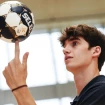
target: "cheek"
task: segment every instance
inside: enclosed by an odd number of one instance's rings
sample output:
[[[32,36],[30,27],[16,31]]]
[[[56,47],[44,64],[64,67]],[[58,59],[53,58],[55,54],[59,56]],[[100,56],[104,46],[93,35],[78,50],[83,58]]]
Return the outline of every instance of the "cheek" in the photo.
[[[78,53],[77,51],[78,55],[77,53],[78,62],[88,64],[91,62],[91,57],[92,59],[91,54],[87,49],[82,50],[84,49],[80,50]]]
[[[87,59],[87,60],[91,58],[91,53],[87,48],[85,49],[79,48],[81,49],[79,49],[75,51],[75,55],[77,58],[83,60],[81,59],[85,60]]]

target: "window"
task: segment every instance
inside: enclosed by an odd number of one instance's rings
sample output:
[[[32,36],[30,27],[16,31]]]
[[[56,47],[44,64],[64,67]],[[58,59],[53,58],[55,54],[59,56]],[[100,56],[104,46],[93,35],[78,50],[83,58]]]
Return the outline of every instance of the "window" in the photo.
[[[53,99],[49,99],[36,101],[36,104],[39,105],[70,105],[70,102],[74,101],[72,100],[74,99],[69,97],[65,97],[60,99],[57,98]]]
[[[64,56],[62,50],[62,48],[58,39],[61,34],[60,32],[55,32],[51,33],[51,36],[53,48],[54,59],[56,71],[57,78],[57,82],[60,83],[66,83],[69,81],[67,80],[72,81],[73,81],[73,75],[69,72],[66,70],[64,62]]]
[[[60,103],[59,99],[54,98],[56,99],[49,99],[37,101],[36,102],[37,105],[60,105]]]
[[[20,58],[22,58],[23,54],[27,51],[29,51],[30,55],[29,53],[28,64],[28,74],[27,83],[29,87],[34,86],[49,85],[54,84],[56,83],[54,67],[52,56],[51,43],[50,45],[49,34],[47,33],[43,33],[45,34],[40,34],[32,35],[24,41],[22,42],[20,42]],[[4,69],[4,67],[8,64],[8,60],[9,62],[14,56],[14,43],[8,43],[1,41],[0,40],[0,45],[3,45],[1,46],[0,46],[2,50],[1,51],[0,57],[1,57],[0,63],[0,67],[3,71]],[[4,77],[2,75],[2,71],[1,74],[1,84],[0,88],[3,89],[8,89],[8,87],[4,81],[5,81]]]

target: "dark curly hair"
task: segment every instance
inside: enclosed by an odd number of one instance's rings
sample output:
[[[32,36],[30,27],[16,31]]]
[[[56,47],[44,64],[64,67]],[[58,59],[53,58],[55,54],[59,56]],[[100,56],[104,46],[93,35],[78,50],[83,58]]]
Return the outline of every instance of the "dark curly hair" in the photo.
[[[101,48],[101,53],[98,59],[98,67],[100,72],[101,70],[101,69],[104,63],[105,59],[105,35],[101,32],[98,30],[96,29],[98,28],[87,26],[89,25],[82,24],[80,24],[76,26],[72,26],[70,27],[65,29],[63,33],[62,31],[62,34],[59,38],[59,40],[62,46],[64,46],[66,40],[72,38],[70,37],[74,37],[75,38],[80,36],[80,37],[84,38],[84,40],[88,42],[89,46],[89,49],[95,46],[100,46]]]

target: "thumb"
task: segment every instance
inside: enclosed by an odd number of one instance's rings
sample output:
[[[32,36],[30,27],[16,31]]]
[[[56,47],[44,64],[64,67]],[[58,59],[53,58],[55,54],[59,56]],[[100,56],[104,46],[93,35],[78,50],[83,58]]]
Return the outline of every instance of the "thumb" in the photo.
[[[29,53],[30,52],[26,52],[23,56],[23,59],[22,64],[26,66],[27,65],[27,61]]]

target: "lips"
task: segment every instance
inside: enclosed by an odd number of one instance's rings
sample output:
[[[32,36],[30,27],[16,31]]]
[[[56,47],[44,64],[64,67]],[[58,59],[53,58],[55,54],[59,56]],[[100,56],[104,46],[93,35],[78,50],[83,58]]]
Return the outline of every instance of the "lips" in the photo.
[[[74,57],[69,56],[65,56],[65,60],[67,60],[72,58]]]

